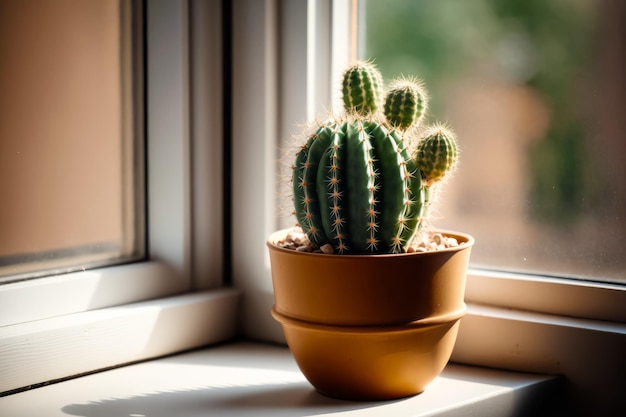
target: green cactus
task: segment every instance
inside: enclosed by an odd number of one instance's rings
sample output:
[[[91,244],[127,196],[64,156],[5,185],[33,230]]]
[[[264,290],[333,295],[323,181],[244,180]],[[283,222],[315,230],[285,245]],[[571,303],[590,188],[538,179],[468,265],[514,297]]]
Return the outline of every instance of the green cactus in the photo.
[[[320,125],[297,154],[293,169],[293,186],[295,213],[298,222],[313,244],[320,246],[330,243],[338,253],[358,254],[363,253],[399,253],[405,249],[420,226],[428,189],[432,185],[430,177],[425,176],[422,167],[431,166],[409,155],[408,145],[425,111],[427,96],[422,84],[410,78],[396,81],[383,99],[382,94],[382,76],[372,63],[358,62],[344,72],[343,86],[345,113],[334,121]],[[429,149],[435,146],[434,167],[441,169],[439,158],[449,159],[453,148],[456,156],[456,146],[426,145],[432,141],[427,136],[418,147],[416,156],[430,161]],[[448,132],[435,134],[428,130],[437,138],[444,137],[450,141],[455,139]],[[379,110],[385,102],[384,113]]]

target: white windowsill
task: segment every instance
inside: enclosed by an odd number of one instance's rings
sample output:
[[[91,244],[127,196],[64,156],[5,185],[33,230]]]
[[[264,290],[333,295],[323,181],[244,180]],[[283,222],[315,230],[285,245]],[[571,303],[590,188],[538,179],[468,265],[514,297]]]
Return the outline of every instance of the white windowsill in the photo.
[[[233,416],[306,416],[329,415],[354,416],[468,416],[536,415],[546,406],[545,399],[558,397],[552,392],[559,389],[560,382],[558,378],[450,364],[438,378],[420,395],[399,400],[382,402],[355,402],[332,399],[318,394],[301,374],[287,348],[273,345],[239,342],[212,347],[97,373],[0,398],[0,409],[5,416],[66,416],[71,415],[92,417],[103,416],[175,416],[182,417],[206,415]]]

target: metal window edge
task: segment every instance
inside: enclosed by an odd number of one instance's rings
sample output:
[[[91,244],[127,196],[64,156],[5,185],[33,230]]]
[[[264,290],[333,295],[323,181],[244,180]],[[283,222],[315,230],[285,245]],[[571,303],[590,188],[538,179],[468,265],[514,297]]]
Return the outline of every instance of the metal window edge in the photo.
[[[468,274],[468,279],[466,291],[466,301],[473,303],[505,308],[586,319],[626,323],[626,287],[622,285],[526,274],[476,269],[471,269]]]

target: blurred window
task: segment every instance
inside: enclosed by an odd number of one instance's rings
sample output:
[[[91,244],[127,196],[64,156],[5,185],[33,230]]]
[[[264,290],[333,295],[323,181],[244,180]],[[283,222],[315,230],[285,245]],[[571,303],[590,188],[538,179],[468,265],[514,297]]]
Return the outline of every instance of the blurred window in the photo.
[[[448,122],[458,134],[462,161],[456,175],[441,190],[434,212],[434,225],[441,228],[461,230],[473,234],[477,242],[472,254],[474,266],[495,269],[605,281],[626,282],[626,176],[624,170],[626,119],[623,114],[626,104],[626,50],[622,41],[626,38],[626,2],[586,0],[532,0],[518,1],[496,0],[390,0],[386,1],[360,0],[359,13],[359,58],[374,60],[387,80],[402,74],[414,74],[425,80],[431,96],[429,120]]]

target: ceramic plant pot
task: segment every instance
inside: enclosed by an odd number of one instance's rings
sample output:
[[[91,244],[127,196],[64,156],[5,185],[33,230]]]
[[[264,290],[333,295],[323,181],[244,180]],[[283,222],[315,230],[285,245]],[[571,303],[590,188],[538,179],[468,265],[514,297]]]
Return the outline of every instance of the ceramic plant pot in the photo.
[[[471,236],[459,233],[444,232],[444,236],[455,237],[461,246],[433,252],[381,255],[331,255],[299,252],[274,245],[289,232],[283,229],[275,233],[268,240],[275,300],[272,315],[281,324],[289,347],[302,372],[317,390],[329,396],[347,399],[373,400],[399,398],[420,393],[442,371],[449,359],[455,342],[460,318],[465,314],[464,293],[470,253],[474,240]]]

